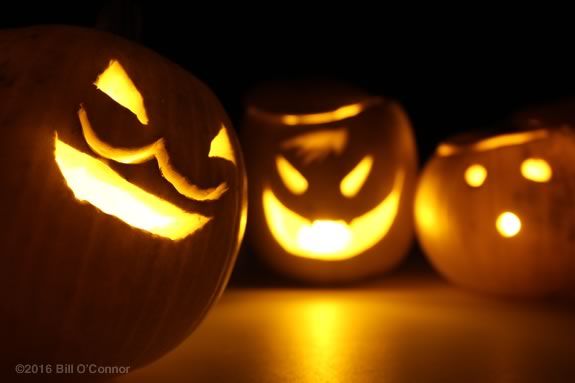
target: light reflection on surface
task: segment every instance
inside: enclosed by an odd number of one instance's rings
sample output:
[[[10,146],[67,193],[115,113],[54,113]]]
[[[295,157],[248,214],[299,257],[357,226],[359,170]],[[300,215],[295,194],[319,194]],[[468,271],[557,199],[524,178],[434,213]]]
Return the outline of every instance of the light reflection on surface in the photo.
[[[315,382],[542,382],[553,376],[575,382],[575,366],[571,357],[575,352],[575,307],[533,303],[500,301],[462,291],[448,285],[436,277],[416,277],[401,278],[374,286],[346,289],[234,289],[228,291],[203,324],[183,345],[155,364],[122,378],[117,382]]]
[[[306,371],[304,380],[338,382],[343,380],[337,374],[338,366],[346,362],[342,358],[346,358],[347,352],[342,353],[341,346],[346,343],[347,322],[345,318],[345,306],[339,302],[327,299],[323,300],[319,299],[298,305],[299,316],[301,320],[301,326],[291,328],[291,335],[292,351],[295,355],[300,354],[300,363],[304,364],[302,371]],[[305,343],[307,347],[300,347]]]

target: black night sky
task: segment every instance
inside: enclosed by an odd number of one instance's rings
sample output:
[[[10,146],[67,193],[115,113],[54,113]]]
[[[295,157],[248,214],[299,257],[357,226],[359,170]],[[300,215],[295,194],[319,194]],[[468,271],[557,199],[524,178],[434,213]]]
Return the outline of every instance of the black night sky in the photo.
[[[403,14],[386,13],[381,10],[357,7],[338,11],[305,10],[297,7],[272,9],[245,10],[237,13],[232,9],[207,10],[195,5],[167,1],[148,3],[125,1],[85,2],[76,6],[51,2],[32,6],[16,4],[0,14],[0,29],[41,24],[67,24],[105,29],[139,42],[181,65],[209,85],[221,100],[239,129],[243,108],[242,101],[245,93],[265,80],[313,78],[340,80],[357,85],[373,93],[399,100],[409,113],[416,132],[422,160],[428,156],[440,140],[458,132],[486,127],[500,121],[514,111],[571,96],[575,93],[575,61],[570,29],[562,30],[559,20],[553,28],[508,20],[465,19],[435,20],[430,17],[410,18]]]

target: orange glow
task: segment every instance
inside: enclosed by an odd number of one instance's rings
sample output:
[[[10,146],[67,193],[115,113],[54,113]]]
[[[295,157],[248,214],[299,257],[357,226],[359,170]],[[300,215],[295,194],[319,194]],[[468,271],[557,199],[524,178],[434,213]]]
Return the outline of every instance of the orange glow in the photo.
[[[438,224],[438,218],[436,215],[436,211],[433,207],[434,202],[430,197],[429,199],[429,194],[425,194],[421,193],[415,201],[415,216],[417,224],[424,228],[426,231],[433,232],[437,232],[440,227]]]
[[[78,200],[88,202],[106,214],[114,216],[133,227],[173,240],[183,239],[203,227],[211,218],[198,214],[186,212],[172,204],[132,184],[120,176],[104,162],[79,151],[60,140],[55,136],[55,159],[68,185]]]

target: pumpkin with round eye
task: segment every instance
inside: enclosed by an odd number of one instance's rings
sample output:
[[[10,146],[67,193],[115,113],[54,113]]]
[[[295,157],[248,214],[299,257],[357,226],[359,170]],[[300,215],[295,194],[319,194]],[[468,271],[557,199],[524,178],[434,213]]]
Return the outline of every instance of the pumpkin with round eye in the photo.
[[[339,84],[305,84],[292,83],[263,86],[251,94],[245,126],[248,169],[251,181],[250,192],[251,208],[249,230],[252,242],[267,261],[278,270],[298,278],[314,282],[340,282],[351,281],[389,270],[399,262],[408,250],[412,239],[411,200],[416,171],[416,152],[410,124],[397,103],[368,95],[362,91]]]
[[[150,362],[177,345],[195,328],[223,290],[234,263],[243,232],[246,213],[245,176],[240,148],[223,109],[209,89],[182,69],[146,49],[112,35],[69,27],[41,27],[0,32],[0,124],[5,144],[3,152],[1,213],[4,219],[0,236],[3,247],[1,272],[3,361],[87,363],[137,367]]]
[[[436,268],[452,282],[478,290],[505,295],[531,296],[557,292],[575,282],[575,215],[573,211],[575,204],[575,134],[572,130],[541,126],[537,128],[487,137],[471,135],[452,139],[440,145],[422,173],[417,191],[415,205],[416,229],[421,245]]]

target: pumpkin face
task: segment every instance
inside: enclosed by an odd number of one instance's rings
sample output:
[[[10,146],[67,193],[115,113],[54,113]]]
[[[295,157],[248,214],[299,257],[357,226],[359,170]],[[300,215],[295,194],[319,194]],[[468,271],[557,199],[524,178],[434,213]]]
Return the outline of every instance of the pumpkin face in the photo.
[[[461,139],[445,143],[439,146],[435,155],[425,167],[417,191],[415,212],[418,237],[427,255],[440,272],[456,283],[478,290],[507,295],[536,295],[550,293],[561,289],[575,281],[575,215],[573,211],[575,204],[575,134],[571,130],[546,127],[539,127],[534,130],[522,131],[489,137]]]
[[[253,184],[250,196],[252,210],[251,229],[253,241],[267,259],[280,270],[308,280],[331,282],[355,279],[386,270],[396,264],[405,253],[410,242],[409,201],[415,170],[415,152],[409,124],[402,111],[396,104],[368,96],[362,92],[334,86],[331,91],[324,87],[315,90],[311,88],[302,93],[284,89],[266,89],[255,92],[250,104],[246,129],[246,144],[249,152],[248,161]]]
[[[182,341],[199,323],[223,289],[235,261],[246,215],[245,175],[239,146],[223,109],[210,91],[200,82],[175,65],[145,49],[111,35],[76,28],[44,27],[0,32],[0,124],[7,146],[3,153],[1,213],[4,218],[0,236],[2,245],[2,316],[6,355],[3,360],[90,362],[105,365],[140,366],[160,356]]]
[[[56,130],[55,137],[55,160],[66,182],[78,200],[88,202],[106,213],[116,217],[130,225],[158,236],[174,240],[184,239],[205,226],[211,218],[201,214],[185,211],[157,196],[147,192],[136,185],[126,180],[106,163],[63,142]],[[183,197],[197,201],[217,201],[228,189],[227,183],[220,183],[217,187],[204,189],[192,183],[174,167],[164,138],[160,138],[145,146],[138,148],[115,147],[100,139],[92,127],[85,105],[80,105],[78,115],[83,138],[91,150],[105,159],[124,164],[138,164],[155,160],[162,177]],[[113,59],[94,84],[101,91],[113,100],[133,113],[144,127],[149,123],[143,98],[119,62]],[[208,157],[217,157],[229,161],[232,165],[236,164],[235,154],[226,128],[223,123],[218,133],[211,141]]]

